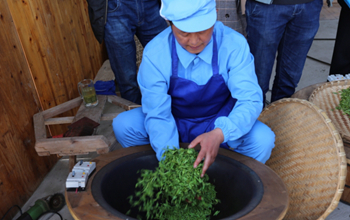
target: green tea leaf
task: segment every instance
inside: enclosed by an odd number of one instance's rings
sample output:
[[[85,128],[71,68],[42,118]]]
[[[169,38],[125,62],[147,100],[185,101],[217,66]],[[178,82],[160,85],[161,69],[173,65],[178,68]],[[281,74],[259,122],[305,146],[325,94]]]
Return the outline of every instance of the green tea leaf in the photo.
[[[345,114],[349,116],[350,116],[350,87],[346,88],[348,89],[343,89],[337,93],[333,93],[336,94],[338,94],[339,93],[341,97],[339,105],[337,106],[336,107],[337,110],[340,110]]]
[[[141,176],[135,186],[135,195],[129,197],[129,201],[132,207],[138,207],[140,211],[146,212],[146,219],[166,219],[170,220],[187,219],[209,219],[213,210],[213,206],[221,202],[216,197],[215,187],[209,181],[209,177],[206,173],[203,178],[200,177],[203,164],[202,162],[197,168],[193,168],[193,164],[199,153],[193,149],[168,149],[164,154],[165,160],[161,161],[155,171],[147,170],[140,170]],[[216,211],[213,215],[217,215],[220,211]]]

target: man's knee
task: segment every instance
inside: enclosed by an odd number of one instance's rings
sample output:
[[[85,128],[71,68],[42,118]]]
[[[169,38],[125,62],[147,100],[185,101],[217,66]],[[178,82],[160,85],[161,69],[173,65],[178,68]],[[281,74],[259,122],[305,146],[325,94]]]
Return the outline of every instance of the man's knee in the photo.
[[[131,110],[120,113],[117,117],[113,119],[112,125],[117,141],[124,147],[134,146],[139,145],[148,144],[149,142],[147,133],[144,127],[144,116],[142,112],[141,108],[137,108]]]
[[[274,147],[275,139],[275,134],[270,128],[266,126],[266,128],[261,132],[257,135],[256,140],[259,141],[262,146],[262,148],[267,149],[273,150],[271,149]]]
[[[122,137],[126,135],[124,134],[127,132],[130,121],[127,120],[127,117],[124,117],[124,115],[126,116],[128,115],[124,113],[126,112],[123,112],[118,115],[118,116],[113,119],[112,126],[113,130],[117,140],[118,140]]]
[[[275,143],[275,134],[269,127],[262,123],[259,125],[260,128],[254,131],[252,135],[252,140],[254,140],[254,145],[257,146],[256,149],[256,159],[263,163],[264,163],[270,158],[273,147],[274,149]]]

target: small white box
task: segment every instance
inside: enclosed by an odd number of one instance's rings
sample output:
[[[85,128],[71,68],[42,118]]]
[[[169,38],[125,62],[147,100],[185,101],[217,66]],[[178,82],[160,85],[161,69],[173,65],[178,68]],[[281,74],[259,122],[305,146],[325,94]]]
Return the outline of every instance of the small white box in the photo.
[[[94,162],[85,162],[81,161],[79,162],[74,166],[72,171],[84,171],[89,175],[94,171],[96,167],[96,163]]]
[[[88,177],[88,175],[86,172],[82,170],[77,170],[79,171],[74,171],[70,172],[67,178],[66,183],[66,188],[78,188],[80,187],[84,189],[86,185]]]

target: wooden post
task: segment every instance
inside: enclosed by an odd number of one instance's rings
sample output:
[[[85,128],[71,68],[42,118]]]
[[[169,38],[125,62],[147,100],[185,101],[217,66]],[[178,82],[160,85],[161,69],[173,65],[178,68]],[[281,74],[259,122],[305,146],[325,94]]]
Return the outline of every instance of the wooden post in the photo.
[[[69,171],[71,171],[75,165],[76,163],[76,155],[72,155],[74,156],[69,156]]]

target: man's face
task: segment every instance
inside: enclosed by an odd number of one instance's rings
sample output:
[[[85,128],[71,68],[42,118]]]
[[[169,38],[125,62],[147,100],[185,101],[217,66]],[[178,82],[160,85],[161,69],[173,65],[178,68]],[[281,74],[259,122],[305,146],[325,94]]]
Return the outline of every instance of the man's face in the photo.
[[[199,32],[188,33],[190,32],[184,32],[179,29],[174,25],[172,25],[172,30],[175,37],[179,44],[185,49],[189,52],[193,54],[197,54],[201,52],[206,46],[209,42],[211,38],[213,31],[214,26],[206,30]]]

